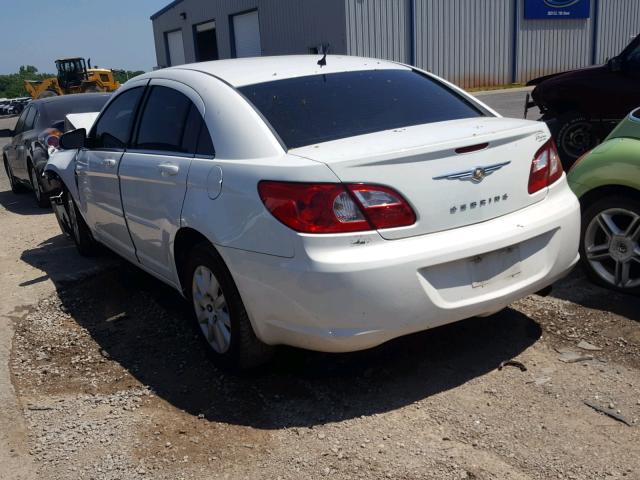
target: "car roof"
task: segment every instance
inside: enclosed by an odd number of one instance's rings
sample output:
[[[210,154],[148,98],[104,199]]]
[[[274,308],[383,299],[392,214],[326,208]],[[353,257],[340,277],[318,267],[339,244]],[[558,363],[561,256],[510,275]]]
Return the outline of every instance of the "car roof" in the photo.
[[[189,64],[171,67],[167,70],[192,70],[215,76],[235,87],[240,87],[248,85],[283,79],[323,74],[328,74],[352,71],[391,69],[409,69],[409,67],[393,62],[378,59],[336,55],[327,55],[325,67],[317,64],[323,55],[290,55],[282,56],[258,57],[222,60]],[[162,77],[162,72],[168,69],[164,69],[144,74],[149,78]]]
[[[84,100],[88,100],[99,97],[107,97],[111,95],[111,93],[101,92],[97,93],[83,93],[66,95],[50,97],[35,100],[32,102],[34,105],[38,105],[54,103],[58,104],[71,103]]]

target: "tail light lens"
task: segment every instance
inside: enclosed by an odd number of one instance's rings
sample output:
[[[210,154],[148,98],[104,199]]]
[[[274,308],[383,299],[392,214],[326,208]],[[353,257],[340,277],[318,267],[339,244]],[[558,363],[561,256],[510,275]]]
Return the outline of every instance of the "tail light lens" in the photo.
[[[60,130],[53,128],[48,128],[42,132],[39,138],[42,143],[48,147],[58,148],[59,144],[59,139],[62,134]]]
[[[560,179],[563,173],[563,169],[554,140],[550,139],[536,153],[532,162],[528,186],[529,195],[535,193],[547,187]]]
[[[376,185],[324,183],[302,183],[267,181],[261,181],[258,186],[259,194],[266,207],[274,217],[287,226],[301,233],[342,233],[391,228],[412,225],[416,221],[415,213],[405,200],[391,188]]]

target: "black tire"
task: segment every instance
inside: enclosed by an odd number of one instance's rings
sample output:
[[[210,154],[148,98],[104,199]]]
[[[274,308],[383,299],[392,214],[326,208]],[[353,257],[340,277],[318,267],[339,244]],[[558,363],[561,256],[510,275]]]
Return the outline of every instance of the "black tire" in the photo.
[[[32,163],[29,161],[28,165],[29,175],[31,185],[34,195],[37,206],[41,208],[47,208],[50,206],[50,202],[49,198],[44,190],[43,191],[42,185],[36,170]]]
[[[604,212],[621,211],[629,212],[640,218],[640,197],[634,198],[629,196],[613,195],[601,199],[591,204],[583,211],[580,241],[580,250],[581,262],[586,274],[590,280],[601,286],[624,293],[636,295],[640,294],[640,285],[621,286],[615,284],[616,260],[605,258],[600,261],[587,257],[588,245],[606,243],[606,238],[603,233],[599,233],[600,237],[594,242],[591,237],[593,231],[592,222],[597,222],[597,217]],[[640,225],[633,231],[637,232],[634,239],[624,240],[619,237],[614,237],[609,252],[613,251],[612,255],[627,255],[629,251],[637,251],[640,244]],[[631,260],[629,274],[630,278],[640,279],[640,255],[636,255],[637,261]],[[614,216],[614,221],[622,228],[627,225],[624,215],[618,217]],[[614,278],[608,280],[602,277],[608,274]],[[590,251],[594,251],[593,247]]]
[[[38,99],[50,98],[53,97],[58,96],[57,92],[53,90],[49,89],[41,93],[38,97]]]
[[[70,193],[65,188],[63,198],[69,220],[70,234],[80,254],[87,257],[94,256],[99,252],[99,244],[96,242]]]
[[[14,194],[18,194],[25,193],[27,189],[14,177],[6,157],[3,157],[4,168],[9,181],[11,190]]]
[[[211,245],[205,242],[194,247],[187,258],[182,280],[187,298],[190,302],[194,320],[209,353],[214,362],[227,369],[237,371],[255,368],[265,363],[271,358],[274,349],[260,341],[255,334],[238,290],[228,269],[220,256]],[[194,300],[193,281],[196,270],[202,266],[211,271],[218,283],[225,301],[230,321],[230,339],[228,349],[222,353],[216,351],[201,329]]]
[[[557,145],[559,154],[565,171],[568,171],[578,158],[586,152],[597,146],[601,141],[600,129],[586,116],[577,112],[572,112],[562,116],[558,120],[558,126],[555,132],[552,132]]]

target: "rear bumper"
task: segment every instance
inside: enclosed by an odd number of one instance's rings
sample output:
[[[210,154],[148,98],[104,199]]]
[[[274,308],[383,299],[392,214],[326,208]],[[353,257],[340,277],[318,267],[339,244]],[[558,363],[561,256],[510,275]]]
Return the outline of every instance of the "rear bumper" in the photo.
[[[286,344],[309,349],[332,352],[354,351],[373,347],[393,338],[479,315],[486,315],[500,310],[516,300],[542,289],[568,273],[578,260],[580,221],[579,204],[564,179],[551,189],[545,200],[517,212],[475,225],[402,240],[384,241],[374,232],[344,241],[345,236],[300,236],[295,257],[288,259],[221,247],[219,249],[235,279],[257,335],[268,344]]]

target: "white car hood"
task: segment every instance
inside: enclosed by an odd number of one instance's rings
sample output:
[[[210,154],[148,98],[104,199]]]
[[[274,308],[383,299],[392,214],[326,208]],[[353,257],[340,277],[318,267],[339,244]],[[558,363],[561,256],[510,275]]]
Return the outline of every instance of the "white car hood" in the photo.
[[[66,115],[65,122],[65,132],[77,129],[84,128],[88,131],[91,129],[94,123],[100,112],[89,112],[87,113],[75,113]]]

